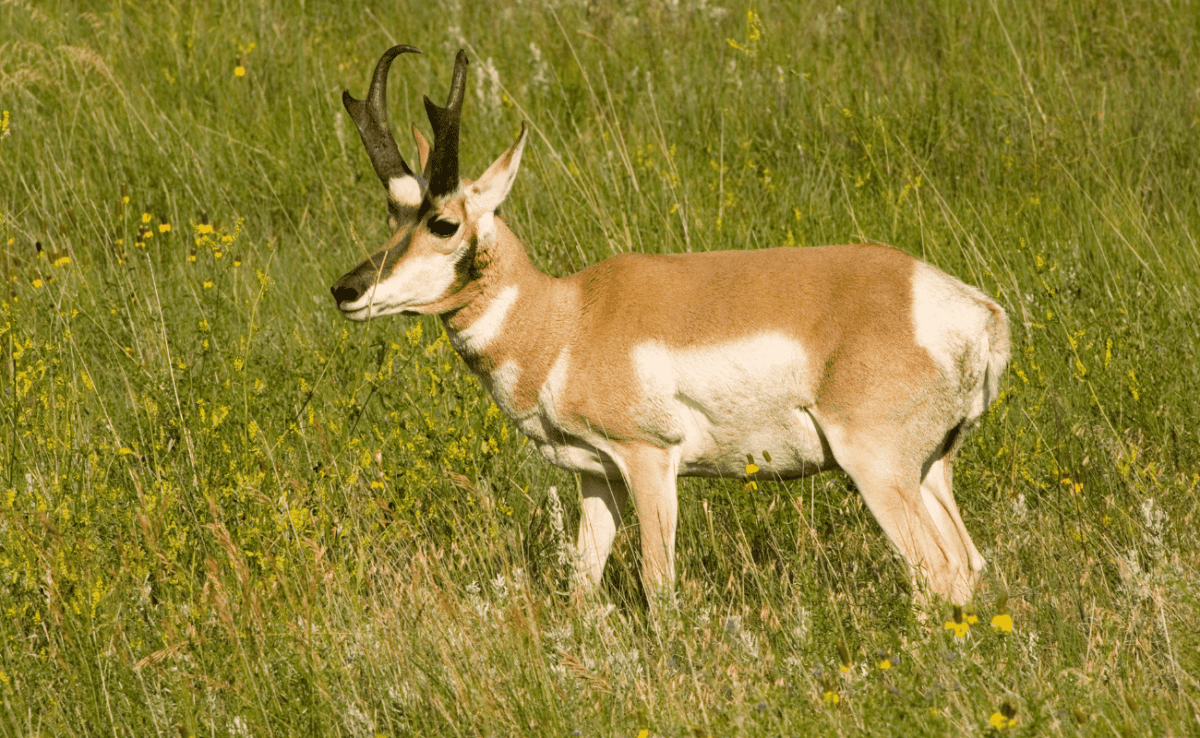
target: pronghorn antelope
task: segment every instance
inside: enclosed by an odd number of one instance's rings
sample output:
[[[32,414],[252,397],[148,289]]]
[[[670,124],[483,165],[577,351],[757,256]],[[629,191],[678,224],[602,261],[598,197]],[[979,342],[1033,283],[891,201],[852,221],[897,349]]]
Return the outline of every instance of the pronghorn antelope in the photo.
[[[331,291],[343,316],[360,322],[391,313],[440,315],[453,346],[490,392],[497,404],[552,463],[580,474],[582,502],[578,547],[581,583],[597,586],[630,497],[640,524],[643,582],[651,596],[673,587],[678,475],[788,479],[839,467],[853,479],[880,527],[909,564],[915,582],[959,604],[968,600],[985,562],[966,531],[952,492],[951,463],[956,450],[994,398],[1010,352],[1006,312],[980,291],[898,250],[875,244],[660,255],[621,254],[562,279],[539,273],[497,210],[513,186],[528,133],[525,122],[513,145],[473,182],[458,175],[458,132],[467,60],[460,50],[446,107],[424,100],[434,133],[433,149],[415,129],[422,172],[414,173],[400,155],[385,117],[386,77],[393,58],[412,47],[395,47],[383,55],[376,67],[366,102],[343,96],[388,196],[392,237],[370,257],[338,280]]]

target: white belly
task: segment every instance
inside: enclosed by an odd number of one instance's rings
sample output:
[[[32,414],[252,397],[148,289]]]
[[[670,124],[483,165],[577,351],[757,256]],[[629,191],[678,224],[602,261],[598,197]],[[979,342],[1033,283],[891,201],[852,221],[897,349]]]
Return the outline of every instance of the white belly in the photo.
[[[698,349],[677,349],[655,342],[638,345],[632,354],[645,396],[639,415],[640,424],[663,434],[668,441],[680,445],[680,474],[692,476],[744,476],[748,454],[761,470],[759,476],[797,477],[834,466],[833,460],[824,447],[818,427],[806,409],[814,403],[815,381],[804,347],[792,339],[778,334],[763,334],[746,339]]]
[[[815,380],[803,347],[791,338],[775,334],[763,334],[747,339],[699,349],[678,349],[654,341],[635,346],[631,358],[642,390],[628,398],[638,426],[660,441],[678,449],[680,476],[744,477],[748,455],[759,468],[758,478],[795,478],[836,466],[808,409],[813,404]],[[539,394],[537,406],[523,413],[513,411],[509,395],[521,370],[513,363],[503,364],[484,380],[500,405],[550,462],[572,471],[610,477],[619,476],[619,469],[598,445],[560,427],[553,398],[561,393],[563,383],[570,380],[568,351],[561,353]]]

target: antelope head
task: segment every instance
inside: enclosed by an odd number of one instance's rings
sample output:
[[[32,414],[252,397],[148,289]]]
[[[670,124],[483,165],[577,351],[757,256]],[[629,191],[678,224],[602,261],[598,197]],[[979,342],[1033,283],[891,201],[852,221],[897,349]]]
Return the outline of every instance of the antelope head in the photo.
[[[379,60],[366,103],[344,95],[344,101],[359,128],[365,147],[389,196],[389,224],[395,232],[384,245],[334,284],[331,291],[345,318],[362,321],[389,314],[443,314],[463,306],[470,298],[477,275],[477,255],[495,239],[494,213],[507,196],[517,172],[528,129],[524,123],[516,141],[477,181],[460,181],[458,154],[459,130],[467,63],[466,53],[458,51],[449,95],[445,107],[423,98],[434,135],[432,152],[414,127],[422,162],[422,175],[415,175],[402,160],[388,126],[385,109],[386,73],[392,57],[413,47],[394,47]]]

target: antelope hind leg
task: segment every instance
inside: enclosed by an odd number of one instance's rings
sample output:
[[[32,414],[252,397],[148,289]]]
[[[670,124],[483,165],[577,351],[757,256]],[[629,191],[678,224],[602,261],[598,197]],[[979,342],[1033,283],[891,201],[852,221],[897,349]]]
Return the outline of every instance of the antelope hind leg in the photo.
[[[914,592],[919,605],[928,604],[922,593],[922,578],[932,593],[946,597],[955,604],[965,604],[972,595],[971,578],[966,559],[959,551],[967,551],[956,534],[948,539],[926,505],[918,466],[907,461],[898,453],[888,453],[888,444],[866,439],[839,438],[842,434],[827,431],[835,459],[856,483],[868,507],[893,546],[907,560],[914,579]],[[949,514],[938,505],[945,526],[953,527]]]
[[[944,455],[932,464],[921,483],[923,501],[946,539],[951,542],[960,559],[968,564],[966,587],[974,589],[986,564],[985,560],[974,544],[965,526],[953,495],[952,476],[952,460],[950,455]]]

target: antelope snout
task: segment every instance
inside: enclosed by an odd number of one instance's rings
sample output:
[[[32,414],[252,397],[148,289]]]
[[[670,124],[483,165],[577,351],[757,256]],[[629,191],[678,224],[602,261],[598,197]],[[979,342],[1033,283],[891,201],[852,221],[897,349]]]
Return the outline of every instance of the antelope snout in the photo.
[[[367,285],[357,272],[352,272],[340,278],[331,288],[331,293],[340,307],[344,304],[357,302],[366,291]]]

